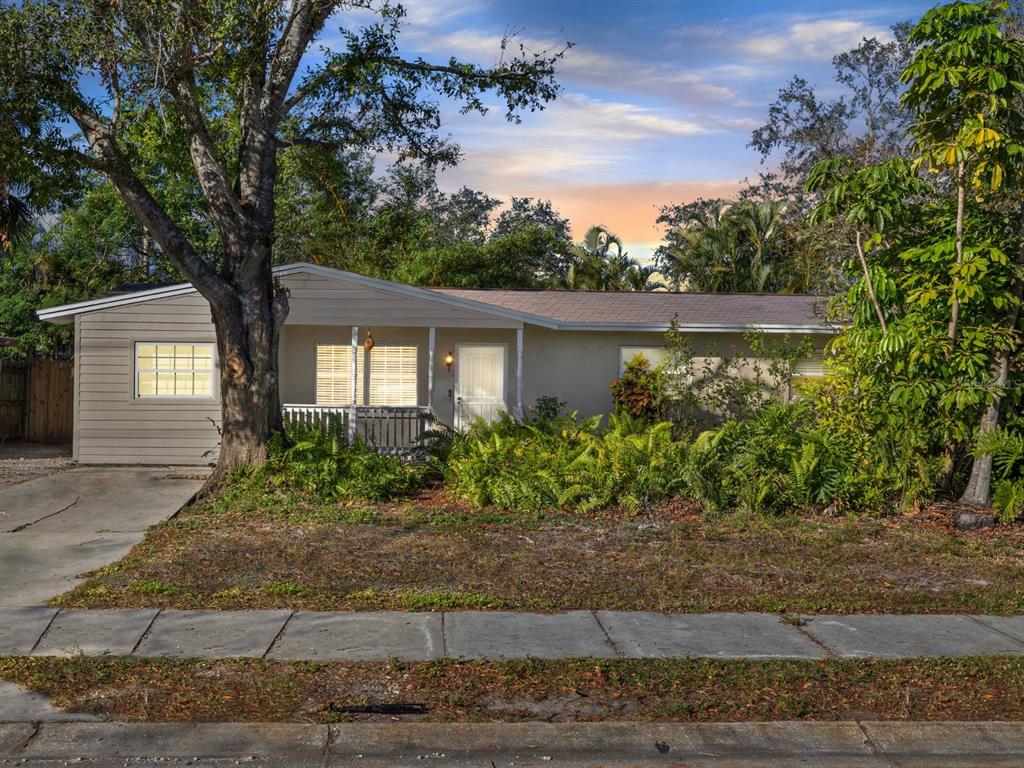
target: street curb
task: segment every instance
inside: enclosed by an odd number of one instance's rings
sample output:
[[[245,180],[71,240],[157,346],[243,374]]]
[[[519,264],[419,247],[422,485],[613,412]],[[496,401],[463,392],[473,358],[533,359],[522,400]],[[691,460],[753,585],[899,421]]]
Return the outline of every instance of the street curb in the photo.
[[[879,767],[930,765],[1011,766],[1024,764],[1024,722],[794,722],[756,723],[352,723],[329,725],[262,723],[54,723],[0,725],[0,757],[27,765],[59,760],[102,761],[141,759],[223,761],[259,761],[263,764],[334,766],[475,765],[503,764],[528,765],[731,765],[740,766],[794,764]]]

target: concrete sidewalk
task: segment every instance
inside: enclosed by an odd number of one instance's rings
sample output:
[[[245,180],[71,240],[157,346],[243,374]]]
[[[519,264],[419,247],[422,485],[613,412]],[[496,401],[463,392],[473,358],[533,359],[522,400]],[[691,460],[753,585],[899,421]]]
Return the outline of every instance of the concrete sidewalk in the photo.
[[[567,766],[816,766],[874,768],[901,766],[1017,766],[1024,764],[1024,723],[781,722],[688,724],[668,723],[483,723],[359,723],[332,725],[277,724],[119,723],[53,723],[0,725],[0,764],[33,766],[58,765],[67,760],[86,766],[164,765],[357,766]]]
[[[250,611],[189,611],[146,609],[104,610],[59,610],[46,607],[0,608],[0,655],[68,656],[72,655],[192,658],[258,658],[349,662],[397,660],[555,658],[580,657],[615,658],[666,658],[697,657],[758,659],[879,658],[1024,654],[1024,618],[953,615],[879,615],[815,616],[792,622],[771,614],[659,614],[643,612],[580,611],[552,614],[497,612],[409,613],[323,613],[282,610]]]

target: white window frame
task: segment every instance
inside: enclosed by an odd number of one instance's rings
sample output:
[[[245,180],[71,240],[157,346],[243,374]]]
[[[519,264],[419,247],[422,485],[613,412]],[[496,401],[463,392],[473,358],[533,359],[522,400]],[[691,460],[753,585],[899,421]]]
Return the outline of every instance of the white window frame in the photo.
[[[133,340],[133,399],[144,401],[164,400],[185,401],[208,401],[215,400],[217,395],[217,370],[215,345],[211,342],[184,340],[140,340]],[[204,348],[209,349],[210,369],[198,368],[161,370],[158,363],[153,367],[144,367],[140,365],[139,349],[143,346],[153,346],[158,348],[162,346],[189,346],[193,348],[193,361],[195,357],[195,349]],[[159,393],[159,378],[161,373],[174,375],[181,374],[193,374],[193,394]],[[141,373],[154,373],[156,377],[156,392],[152,394],[142,394],[140,390],[140,377]],[[210,377],[210,391],[206,394],[194,394],[196,373],[208,373]],[[159,355],[155,355],[154,359],[159,362]]]
[[[642,354],[652,363],[652,367],[656,367],[668,355],[668,347],[664,345],[624,344],[619,346],[619,359],[618,368],[620,377],[625,371],[626,363],[638,354]],[[660,351],[662,360],[654,362],[644,353],[649,350],[656,350]],[[626,358],[625,350],[637,350]]]

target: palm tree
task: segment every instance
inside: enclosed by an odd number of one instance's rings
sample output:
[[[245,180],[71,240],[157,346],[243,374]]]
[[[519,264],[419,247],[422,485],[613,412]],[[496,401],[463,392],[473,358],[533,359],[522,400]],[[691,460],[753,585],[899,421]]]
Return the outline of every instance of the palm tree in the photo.
[[[706,292],[761,292],[778,289],[781,278],[774,249],[787,208],[785,203],[775,201],[760,203],[745,201],[736,204],[722,203],[692,217],[676,235],[676,244],[663,254],[664,267],[677,287]]]
[[[565,280],[565,287],[578,290],[608,290],[608,283],[612,273],[617,272],[619,267],[613,266],[626,257],[623,251],[621,240],[603,226],[595,225],[588,229],[581,243],[573,247],[570,256],[570,263]]]
[[[636,292],[651,291],[665,287],[663,282],[660,277],[655,276],[657,271],[654,266],[642,266],[637,263],[633,263],[627,270],[623,280],[623,289]]]
[[[0,253],[7,253],[19,241],[29,236],[32,230],[33,218],[31,210],[26,202],[9,191],[4,179],[0,176]]]
[[[781,201],[769,201],[761,203],[748,202],[736,205],[729,212],[730,223],[739,228],[744,237],[750,284],[756,292],[764,292],[769,277],[777,271],[773,246],[785,213],[788,209],[788,203]]]

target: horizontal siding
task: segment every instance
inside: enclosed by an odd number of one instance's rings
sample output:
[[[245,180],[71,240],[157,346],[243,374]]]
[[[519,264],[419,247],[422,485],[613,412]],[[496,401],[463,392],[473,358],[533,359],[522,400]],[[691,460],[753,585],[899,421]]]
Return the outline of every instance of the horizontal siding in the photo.
[[[151,464],[184,464],[205,465],[215,460],[219,438],[215,424],[220,422],[220,404],[212,400],[137,400],[133,398],[133,342],[141,341],[215,342],[215,334],[206,300],[197,295],[188,295],[82,315],[78,318],[76,399],[77,403],[75,442],[77,459],[82,463]]]

